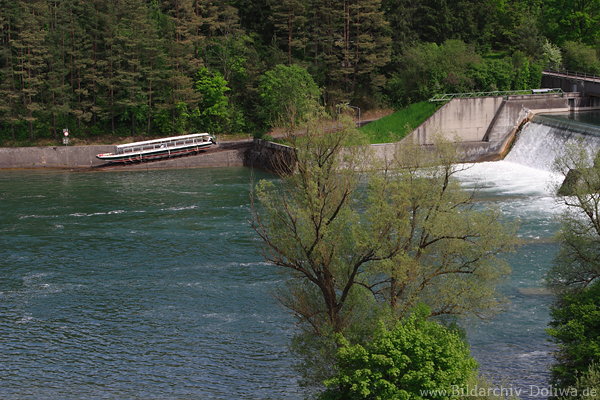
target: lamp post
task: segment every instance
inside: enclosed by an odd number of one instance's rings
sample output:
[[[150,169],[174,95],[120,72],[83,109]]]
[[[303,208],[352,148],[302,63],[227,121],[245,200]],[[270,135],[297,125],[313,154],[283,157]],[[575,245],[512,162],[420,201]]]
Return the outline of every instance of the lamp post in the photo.
[[[360,107],[351,105],[347,103],[341,103],[336,106],[337,108],[337,113],[340,114],[344,108],[350,108],[358,111],[358,120],[357,125],[360,126],[361,118],[361,111]]]
[[[358,119],[357,126],[360,127],[361,119],[361,111],[360,107],[356,106],[348,105],[348,107],[354,109],[358,111]]]

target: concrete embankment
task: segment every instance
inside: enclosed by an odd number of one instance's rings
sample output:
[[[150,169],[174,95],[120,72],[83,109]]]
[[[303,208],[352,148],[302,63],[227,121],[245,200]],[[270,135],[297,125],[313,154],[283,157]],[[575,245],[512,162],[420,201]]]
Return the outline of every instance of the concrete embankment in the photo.
[[[0,148],[0,168],[4,169],[9,168],[87,168],[103,164],[100,160],[96,158],[96,154],[113,151],[115,146],[98,145],[100,146],[68,146],[34,147]]]
[[[0,169],[16,169],[47,168],[70,169],[82,169],[87,168],[129,170],[210,167],[244,166],[245,151],[251,146],[252,141],[241,141],[239,142],[224,142],[217,147],[194,155],[151,162],[117,165],[108,165],[104,162],[96,158],[96,154],[114,151],[114,146],[110,145],[80,146],[21,147],[13,148],[0,148]]]

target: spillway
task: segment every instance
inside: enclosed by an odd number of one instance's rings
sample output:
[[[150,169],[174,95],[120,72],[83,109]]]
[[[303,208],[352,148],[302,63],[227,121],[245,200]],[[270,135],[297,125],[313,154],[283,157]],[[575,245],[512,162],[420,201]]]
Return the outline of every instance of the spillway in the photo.
[[[518,134],[515,144],[505,159],[505,161],[511,162],[547,171],[553,171],[555,160],[566,153],[568,148],[574,146],[583,146],[591,159],[600,149],[600,126],[584,123],[564,115],[539,115],[534,117],[532,121],[526,124]]]

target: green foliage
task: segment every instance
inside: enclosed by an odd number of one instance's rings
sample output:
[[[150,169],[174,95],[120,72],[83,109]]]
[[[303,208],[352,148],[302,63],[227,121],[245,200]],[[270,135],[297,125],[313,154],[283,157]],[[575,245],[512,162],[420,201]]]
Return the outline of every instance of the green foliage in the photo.
[[[567,41],[579,41],[591,45],[596,45],[600,39],[600,3],[596,0],[583,0],[579,1],[565,0],[546,0],[543,9],[543,13],[540,19],[545,32],[548,37],[556,43],[561,44]]]
[[[490,39],[493,48],[507,51],[511,53],[515,51],[521,51],[525,53],[527,57],[532,58],[539,56],[544,39],[535,21],[539,21],[541,2],[537,1],[523,0],[514,0],[512,1],[493,1],[489,2],[491,6]]]
[[[197,72],[194,87],[201,95],[198,105],[198,109],[195,116],[196,120],[196,125],[200,130],[207,131],[211,133],[220,133],[225,132],[229,125],[231,120],[231,111],[226,93],[230,90],[226,81],[220,73],[210,71],[204,67]]]
[[[260,130],[301,116],[287,105],[287,117],[278,120],[282,113],[268,109],[276,102],[265,104],[259,93],[259,78],[278,64],[302,65],[321,89],[323,105],[330,110],[343,101],[366,109],[383,106],[401,107],[442,92],[513,89],[538,86],[540,68],[561,66],[561,55],[556,45],[564,46],[564,64],[571,69],[598,73],[600,66],[592,47],[599,43],[600,12],[597,0],[570,1],[492,0],[344,0],[339,2],[316,0],[249,1],[125,0],[109,3],[99,0],[42,1],[2,1],[0,10],[0,140],[29,140],[52,137],[58,140],[61,129],[68,126],[77,137],[106,134],[162,135],[190,130]],[[230,89],[226,94],[229,111],[220,107],[203,116],[195,75],[201,67],[222,75]],[[504,56],[493,61],[487,54],[500,51]]]
[[[587,378],[591,379],[595,377],[595,386],[600,383],[597,371],[588,371],[592,364],[600,362],[600,284],[596,283],[588,288],[578,292],[563,295],[551,311],[552,319],[548,331],[558,345],[557,363],[552,369],[553,382],[560,387],[576,386],[578,375],[588,372]]]
[[[428,102],[419,102],[397,111],[390,115],[370,123],[360,128],[361,133],[367,135],[370,143],[390,143],[399,141],[412,131],[432,115],[439,108],[439,104]]]
[[[430,43],[422,43],[407,49],[404,54],[403,65],[392,77],[388,83],[388,96],[393,103],[399,105],[405,105],[416,101],[428,99],[435,94],[444,93],[455,93],[477,91],[513,90],[534,88],[539,87],[541,81],[542,63],[534,60],[519,49],[509,56],[504,53],[483,57],[479,56],[472,47],[460,41],[450,40],[441,45]]]
[[[406,50],[402,59],[402,65],[389,82],[388,89],[389,97],[394,104],[401,105],[406,105],[417,101],[424,100],[438,93],[452,93],[469,91],[473,86],[473,82],[468,72],[471,67],[480,62],[480,57],[475,53],[474,48],[458,40],[449,40],[440,45],[433,43],[425,43],[419,44]]]
[[[561,296],[552,310],[552,321],[550,325],[549,333],[558,345],[557,363],[552,369],[553,382],[558,386],[564,388],[578,387],[582,382],[577,382],[578,375],[586,373],[592,363],[600,362],[600,280],[600,261],[598,257],[600,249],[600,216],[597,205],[600,199],[600,164],[596,158],[593,163],[586,149],[576,146],[568,149],[565,155],[557,160],[555,168],[565,176],[570,172],[569,197],[564,197],[564,201],[569,207],[561,217],[561,229],[558,235],[560,248],[552,268],[548,273],[548,282]],[[595,375],[590,371],[589,379]]]
[[[559,47],[553,44],[546,39],[544,42],[542,47],[543,51],[543,55],[542,60],[544,67],[556,70],[562,68],[563,60],[562,53]]]
[[[274,68],[266,72],[260,79],[259,92],[261,103],[261,113],[265,121],[270,127],[281,126],[285,127],[290,131],[305,122],[319,111],[319,101],[321,92],[308,72],[302,67],[295,65],[288,66],[278,65]]]
[[[519,90],[539,87],[541,80],[542,65],[536,63],[532,63],[530,59],[521,51],[517,51],[512,55],[513,72],[513,81],[511,87],[514,90]]]
[[[514,70],[511,60],[502,54],[501,58],[485,58],[481,63],[474,65],[470,72],[470,74],[475,83],[475,87],[485,91],[498,91],[510,90],[512,87]]]
[[[592,47],[579,42],[568,41],[563,44],[563,54],[565,67],[569,70],[580,72],[585,72],[595,74],[600,74],[600,60],[595,49]]]
[[[575,383],[571,388],[572,395],[562,397],[566,400],[568,398],[576,400],[596,400],[600,399],[600,367],[597,362],[593,362],[588,367],[588,369],[578,376]]]
[[[392,324],[408,315],[417,304],[424,303],[429,307],[430,316],[474,314],[483,317],[493,314],[499,307],[502,297],[496,290],[496,285],[509,271],[508,264],[497,255],[511,250],[515,242],[515,227],[503,224],[498,210],[479,211],[470,193],[466,192],[453,177],[456,172],[456,150],[447,144],[439,143],[436,152],[406,145],[388,165],[373,164],[368,148],[360,146],[361,138],[352,126],[352,121],[341,122],[339,131],[326,132],[323,125],[309,125],[302,136],[291,138],[295,151],[280,160],[281,171],[287,173],[279,183],[261,181],[256,188],[257,205],[253,206],[253,227],[261,239],[266,260],[282,269],[288,277],[277,298],[293,312],[299,323],[298,351],[305,357],[305,377],[309,380],[317,358],[326,366],[333,360],[324,358],[323,354],[331,354],[328,337],[334,333],[342,333],[353,343],[364,343],[372,334],[373,321],[384,320]],[[380,168],[381,173],[364,175],[359,172],[369,168]]]
[[[337,373],[325,382],[328,389],[318,398],[324,400],[395,399],[450,399],[452,391],[464,387],[473,375],[477,364],[470,355],[468,347],[460,336],[435,322],[425,320],[424,315],[413,315],[403,322],[398,324],[391,330],[380,328],[371,342],[365,345],[353,345],[342,339],[342,346],[338,351],[336,367]],[[438,395],[423,393],[428,390],[440,391]]]

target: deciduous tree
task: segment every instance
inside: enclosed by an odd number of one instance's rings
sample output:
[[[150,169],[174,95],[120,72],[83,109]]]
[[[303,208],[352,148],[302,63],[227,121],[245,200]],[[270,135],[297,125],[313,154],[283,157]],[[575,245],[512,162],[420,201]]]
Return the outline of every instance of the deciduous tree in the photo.
[[[402,153],[395,164],[384,171],[362,176],[363,188],[359,190],[358,169],[367,167],[363,163],[369,150],[351,144],[352,128],[347,126],[338,132],[326,133],[309,130],[307,135],[295,140],[296,156],[295,173],[285,177],[279,185],[261,181],[256,192],[261,208],[255,208],[254,227],[264,244],[266,259],[288,271],[291,279],[283,301],[304,324],[318,334],[329,331],[342,332],[359,322],[352,308],[360,309],[359,303],[367,302],[371,310],[379,309],[393,320],[406,316],[413,307],[424,302],[431,308],[431,315],[466,314],[486,315],[498,306],[498,294],[494,287],[509,270],[507,265],[498,255],[511,249],[514,243],[514,228],[502,224],[499,211],[478,211],[470,194],[462,190],[455,180],[455,157],[451,151],[429,152],[414,148]]]
[[[552,375],[553,383],[559,387],[566,388],[577,384],[577,378],[588,371],[593,365],[600,363],[600,284],[596,283],[590,287],[579,292],[564,294],[552,309],[552,320],[548,331],[558,346],[556,357],[557,362],[552,368]],[[598,385],[598,380],[594,383]]]
[[[559,292],[577,290],[586,287],[600,279],[600,205],[600,163],[597,158],[593,161],[596,156],[589,154],[587,149],[577,146],[568,149],[565,154],[556,161],[556,169],[564,176],[570,175],[569,181],[564,181],[569,186],[562,188],[568,190],[568,196],[562,197],[562,201],[567,207],[561,218],[561,228],[558,235],[560,249],[552,268],[547,275],[548,283]]]
[[[260,78],[259,93],[261,100],[261,113],[268,126],[284,126],[290,132],[314,115],[319,110],[320,91],[309,73],[302,67],[295,65],[290,66],[279,65],[268,71]]]

